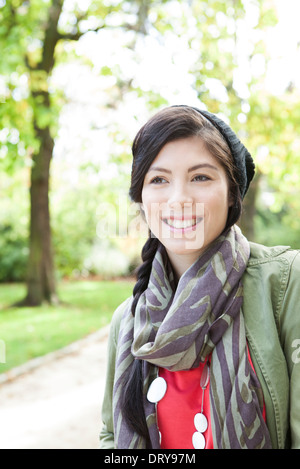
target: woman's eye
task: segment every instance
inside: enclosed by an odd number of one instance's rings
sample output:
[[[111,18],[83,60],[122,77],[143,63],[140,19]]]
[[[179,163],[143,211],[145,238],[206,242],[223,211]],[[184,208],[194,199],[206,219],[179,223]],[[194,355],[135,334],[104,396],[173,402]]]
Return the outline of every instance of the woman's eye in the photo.
[[[160,177],[156,176],[158,177],[156,177],[153,179],[152,179],[151,183],[154,184],[160,184],[166,182],[166,180],[164,178]]]
[[[210,180],[211,179],[207,176],[203,175],[198,175],[196,176],[192,179],[198,181],[202,182]]]

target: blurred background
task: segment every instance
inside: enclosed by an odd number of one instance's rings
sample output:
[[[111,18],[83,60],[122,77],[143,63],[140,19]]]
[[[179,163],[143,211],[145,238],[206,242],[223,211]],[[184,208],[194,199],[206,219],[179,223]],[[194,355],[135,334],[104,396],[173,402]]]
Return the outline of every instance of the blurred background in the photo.
[[[269,245],[282,244],[300,248],[300,133],[300,2],[295,0],[0,0],[0,338],[2,346],[1,374],[34,358],[56,350],[109,324],[112,312],[132,291],[134,271],[139,263],[145,234],[136,209],[128,199],[131,165],[131,143],[140,126],[161,107],[174,104],[194,105],[218,114],[232,126],[251,153],[257,166],[256,178],[247,195],[241,225],[246,236],[253,241]]]

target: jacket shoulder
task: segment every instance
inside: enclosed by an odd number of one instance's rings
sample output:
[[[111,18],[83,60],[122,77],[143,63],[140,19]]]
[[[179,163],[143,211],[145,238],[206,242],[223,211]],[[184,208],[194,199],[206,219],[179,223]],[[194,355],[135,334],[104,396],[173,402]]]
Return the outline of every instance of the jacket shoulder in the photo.
[[[278,264],[284,265],[289,270],[300,272],[300,250],[293,249],[289,246],[274,246],[270,247],[255,243],[250,242],[250,256],[248,264],[248,269],[253,266],[267,264],[274,266],[274,262]]]
[[[293,285],[297,280],[297,290],[299,290],[300,260],[300,250],[291,249],[289,246],[278,246],[270,247],[250,242],[250,256],[245,274],[245,284],[248,284],[255,292],[260,283],[266,288],[273,292],[273,300],[278,297],[279,304],[283,298],[288,287]]]
[[[300,264],[300,251],[293,249],[289,246],[274,246],[270,247],[256,243],[250,242],[250,251],[249,266],[260,264],[267,263],[271,261],[281,261],[285,263],[292,264],[296,261],[296,263]]]
[[[253,309],[260,311],[265,318],[269,313],[271,318],[274,317],[279,330],[286,312],[286,307],[285,300],[293,295],[293,302],[290,301],[288,310],[290,311],[292,302],[294,307],[296,305],[294,296],[299,298],[300,292],[300,251],[292,249],[288,246],[280,246],[268,247],[254,243],[250,243],[251,252],[247,268],[243,276],[244,292],[244,306],[245,312],[250,311],[249,319],[254,316]]]

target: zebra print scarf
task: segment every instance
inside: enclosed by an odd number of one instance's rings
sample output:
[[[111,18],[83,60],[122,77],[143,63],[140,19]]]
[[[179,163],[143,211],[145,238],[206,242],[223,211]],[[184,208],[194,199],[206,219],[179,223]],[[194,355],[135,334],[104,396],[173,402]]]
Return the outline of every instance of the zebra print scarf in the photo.
[[[139,300],[134,318],[129,306],[122,319],[118,346],[113,400],[115,443],[117,448],[145,448],[145,443],[141,437],[130,430],[122,416],[119,401],[124,383],[124,374],[135,358],[142,360],[144,383],[144,407],[152,448],[159,449],[159,437],[156,422],[156,406],[147,401],[146,396],[150,384],[157,375],[158,367],[163,367],[171,371],[184,370],[196,367],[211,353],[210,403],[211,407],[211,420],[214,448],[225,449],[266,449],[271,447],[269,433],[262,416],[263,398],[260,385],[248,361],[244,321],[241,309],[243,298],[241,279],[247,265],[250,253],[249,243],[236,226],[220,236],[206,252],[182,275],[176,288],[164,248],[160,246],[154,258],[148,287]]]

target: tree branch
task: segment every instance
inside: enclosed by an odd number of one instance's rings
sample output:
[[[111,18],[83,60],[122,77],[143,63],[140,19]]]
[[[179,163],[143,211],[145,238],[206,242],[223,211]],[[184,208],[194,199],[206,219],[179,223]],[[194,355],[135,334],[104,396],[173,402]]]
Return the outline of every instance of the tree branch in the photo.
[[[59,33],[58,36],[58,40],[72,40],[76,41],[78,40],[84,35],[89,32],[97,32],[103,29],[124,29],[128,31],[134,31],[138,33],[142,33],[145,34],[145,32],[141,29],[139,25],[133,25],[128,23],[124,23],[124,24],[117,25],[115,26],[111,25],[107,26],[108,25],[103,25],[93,29],[88,29],[87,31],[81,32],[78,31],[74,33]]]
[[[88,29],[88,30],[84,32],[80,32],[78,31],[74,33],[58,33],[58,40],[72,40],[76,41],[80,39],[82,36],[88,32],[98,32],[98,31],[103,29],[107,27],[104,25],[103,25],[93,29]]]

